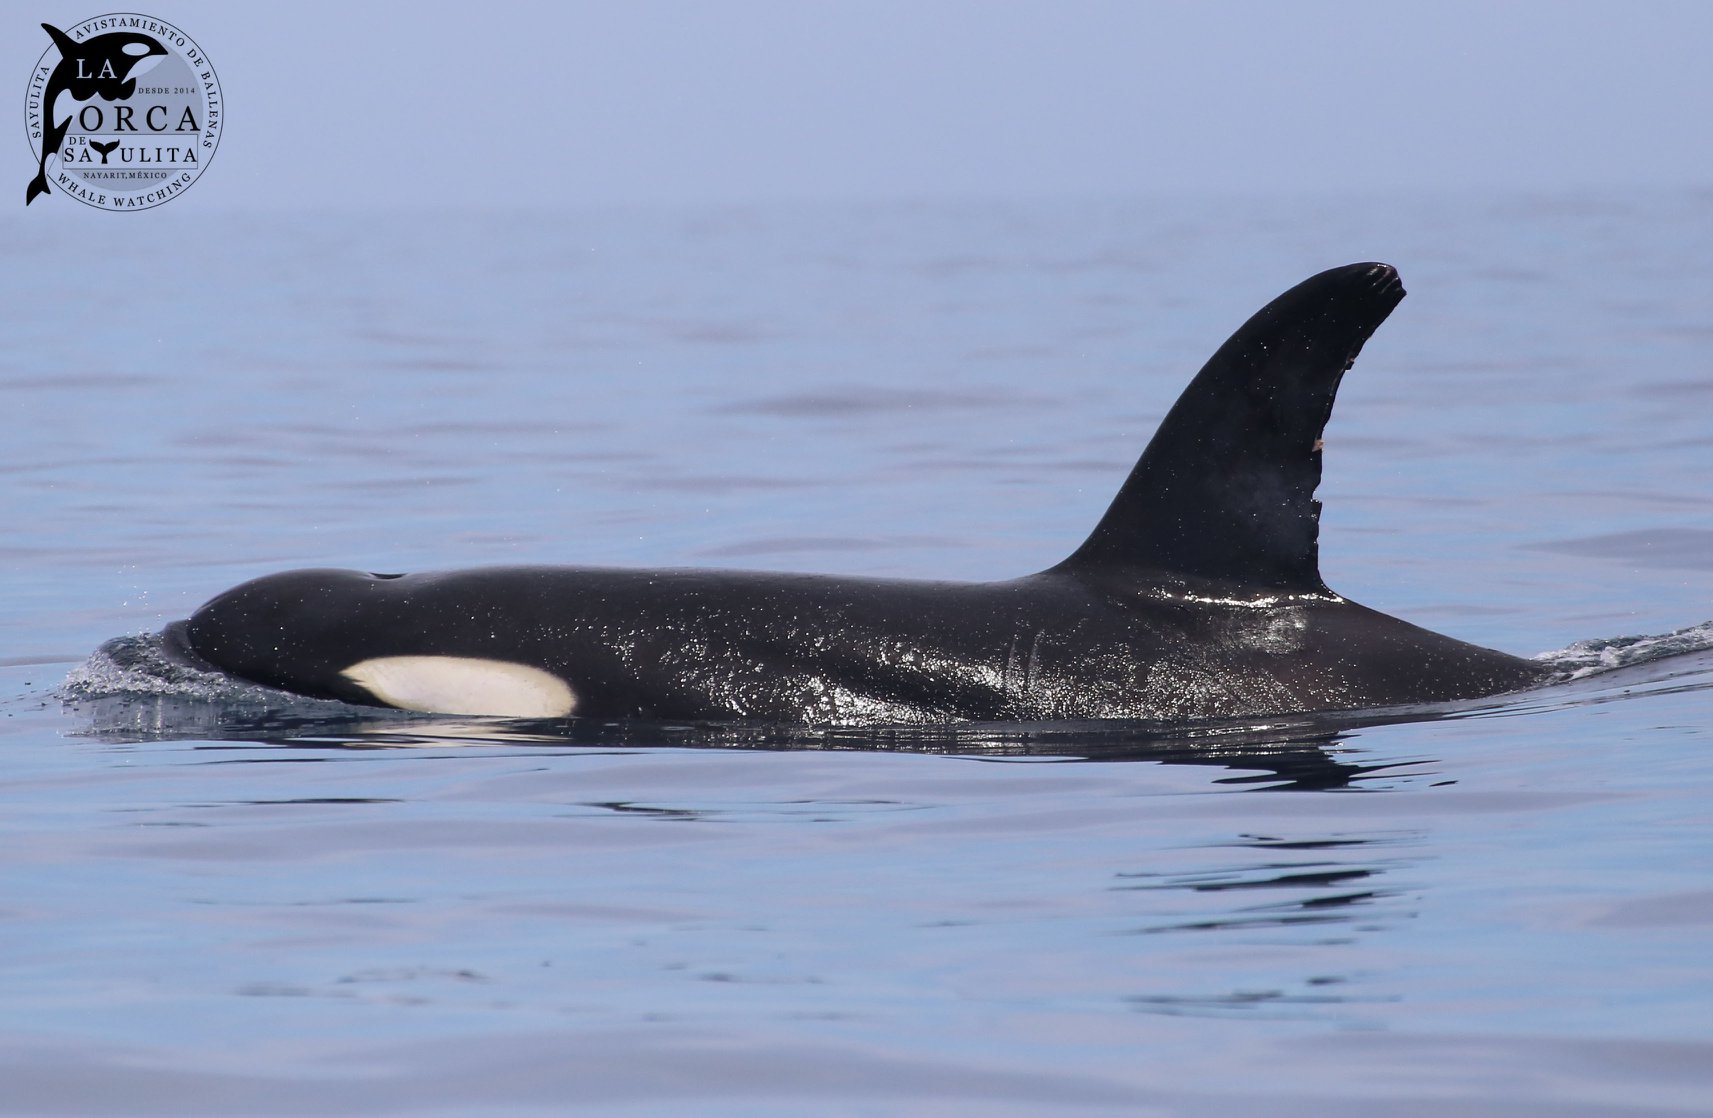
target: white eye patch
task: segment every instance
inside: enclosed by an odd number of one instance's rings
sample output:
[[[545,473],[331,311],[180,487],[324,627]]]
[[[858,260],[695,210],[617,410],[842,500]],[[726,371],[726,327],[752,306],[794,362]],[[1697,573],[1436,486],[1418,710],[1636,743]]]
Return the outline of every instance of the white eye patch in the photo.
[[[341,671],[341,675],[369,692],[379,702],[401,709],[433,713],[528,718],[565,717],[574,711],[578,699],[569,685],[555,675],[531,666],[506,661],[445,656],[398,656],[368,659]]]

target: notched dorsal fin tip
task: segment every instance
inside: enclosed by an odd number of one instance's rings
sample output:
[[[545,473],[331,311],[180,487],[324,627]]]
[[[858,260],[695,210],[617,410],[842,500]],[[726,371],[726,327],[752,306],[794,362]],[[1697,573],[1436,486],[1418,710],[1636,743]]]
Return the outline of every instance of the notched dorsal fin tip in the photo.
[[[1298,284],[1262,308],[1223,344],[1179,397],[1094,532],[1059,568],[1074,571],[1135,569],[1227,584],[1306,592],[1325,591],[1318,567],[1319,502],[1313,496],[1321,474],[1321,437],[1340,381],[1367,340],[1405,294],[1397,273],[1390,265],[1369,262],[1328,270]]]

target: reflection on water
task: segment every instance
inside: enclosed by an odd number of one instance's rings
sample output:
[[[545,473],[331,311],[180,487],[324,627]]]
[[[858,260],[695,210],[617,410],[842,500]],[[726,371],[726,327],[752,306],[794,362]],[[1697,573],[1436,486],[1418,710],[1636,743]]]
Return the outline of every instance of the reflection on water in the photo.
[[[1425,764],[1416,760],[1375,765],[1340,759],[1337,745],[1360,728],[1451,719],[1499,717],[1713,688],[1713,621],[1665,636],[1584,641],[1554,656],[1569,683],[1472,702],[1357,711],[1179,723],[1113,721],[1048,723],[956,724],[886,728],[810,728],[752,723],[659,723],[636,721],[469,719],[365,707],[296,696],[185,667],[162,657],[157,636],[112,640],[74,672],[62,692],[65,708],[84,734],[109,742],[213,739],[358,749],[517,745],[662,747],[743,750],[851,750],[1007,759],[1133,761],[1226,767],[1246,772],[1219,782],[1278,790],[1325,791],[1349,787],[1367,775]]]
[[[1245,835],[1229,846],[1268,852],[1268,859],[1208,864],[1185,872],[1131,871],[1120,873],[1114,890],[1162,893],[1175,898],[1153,921],[1132,930],[1132,934],[1154,936],[1230,934],[1251,942],[1266,932],[1287,932],[1296,946],[1341,951],[1415,918],[1423,901],[1418,878],[1408,885],[1386,881],[1423,864],[1428,836],[1421,832],[1397,831],[1286,840],[1275,836]],[[1330,1017],[1352,1023],[1361,1022],[1360,1007],[1398,1001],[1400,994],[1377,989],[1359,973],[1338,973],[1336,963],[1325,959],[1320,972],[1301,976],[1295,988],[1237,989],[1222,993],[1162,993],[1128,996],[1125,1001],[1139,1011],[1176,1016],[1251,1017],[1279,1020]]]
[[[1372,919],[1371,913],[1342,911],[1347,908],[1363,907],[1395,894],[1370,888],[1352,891],[1344,887],[1356,882],[1368,882],[1382,871],[1371,867],[1351,868],[1343,863],[1321,861],[1245,864],[1212,871],[1204,871],[1122,887],[1133,889],[1185,889],[1198,893],[1258,889],[1282,889],[1306,894],[1299,899],[1276,901],[1242,907],[1226,918],[1162,924],[1139,929],[1147,933],[1241,929],[1272,925],[1346,924],[1355,919]],[[1148,872],[1122,875],[1137,878],[1161,877]],[[1324,891],[1330,886],[1341,886],[1333,891]]]
[[[107,695],[65,700],[67,710],[88,736],[112,743],[211,739],[303,747],[363,749],[522,746],[681,748],[759,751],[860,751],[1043,761],[1135,761],[1228,768],[1245,773],[1218,782],[1277,790],[1326,790],[1347,787],[1367,774],[1399,768],[1398,764],[1373,765],[1341,760],[1335,746],[1355,727],[1444,717],[1444,712],[1420,709],[1392,714],[1317,715],[1255,723],[1242,721],[1172,724],[1119,722],[981,725],[852,730],[721,723],[695,724],[569,720],[542,721],[451,718],[357,707],[273,693],[253,702],[214,701],[177,695]]]
[[[318,866],[331,856],[381,862],[333,895],[319,885],[266,897],[228,892],[196,902],[220,910],[317,912],[315,938],[335,933],[353,907],[398,914],[361,923],[385,937],[449,909],[442,889],[398,890],[394,850],[464,861],[498,855],[536,863],[556,847],[575,852],[576,872],[513,869],[499,892],[460,886],[460,920],[505,922],[504,942],[562,960],[565,944],[577,944],[581,979],[523,990],[506,961],[371,966],[300,978],[245,979],[231,988],[240,997],[511,1014],[528,1005],[626,1020],[617,1003],[586,1004],[591,965],[617,966],[626,989],[665,1021],[718,1011],[680,986],[821,991],[839,1007],[824,1019],[862,1021],[894,1009],[855,1009],[814,941],[864,935],[905,975],[945,957],[932,929],[986,959],[968,995],[995,1009],[1091,997],[1086,976],[1065,983],[1010,968],[1045,926],[1054,926],[1055,958],[1073,944],[1105,978],[1099,995],[1145,1019],[1378,1029],[1430,995],[1396,958],[1410,944],[1463,935],[1453,898],[1506,872],[1468,856],[1454,837],[1486,812],[1479,774],[1441,754],[1375,753],[1375,732],[1506,723],[1713,690],[1713,652],[1637,664],[1541,691],[1468,706],[1199,725],[1089,724],[917,727],[889,731],[450,719],[245,693],[261,707],[185,696],[111,696],[67,702],[83,739],[134,748],[188,746],[183,757],[204,774],[259,769],[393,755],[382,779],[312,778],[313,793],[260,798],[242,775],[218,778],[239,794],[159,804],[140,813],[137,835],[183,835],[169,844],[127,842],[133,858]],[[1527,789],[1555,779],[1537,771],[1509,796],[1507,813],[1550,813],[1579,800]],[[842,768],[866,756],[962,764],[957,774]],[[714,875],[734,900],[720,906],[684,889],[682,873]],[[1630,928],[1661,899],[1590,917],[1590,928]],[[1205,798],[1254,790],[1299,793],[1244,802],[1278,807],[1234,809]],[[486,756],[509,761],[511,776],[471,771],[466,762]],[[666,836],[677,853],[667,862],[615,853],[651,850]],[[641,955],[620,963],[613,936],[631,938]],[[1030,894],[1006,901],[1009,882],[1036,881]],[[803,852],[781,860],[775,835]],[[794,770],[832,763],[808,780]],[[1530,863],[1526,845],[1504,858]]]

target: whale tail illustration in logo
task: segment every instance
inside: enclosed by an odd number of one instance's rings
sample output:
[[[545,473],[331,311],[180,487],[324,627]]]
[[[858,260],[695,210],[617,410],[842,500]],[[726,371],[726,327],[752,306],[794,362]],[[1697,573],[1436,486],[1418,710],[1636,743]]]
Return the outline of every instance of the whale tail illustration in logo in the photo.
[[[99,141],[91,140],[90,147],[101,155],[101,165],[107,165],[109,156],[120,144],[120,140],[114,140],[104,143]]]
[[[37,175],[27,186],[26,205],[49,190],[46,168],[48,157],[58,151],[73,116],[56,122],[56,104],[60,94],[68,91],[77,101],[87,101],[98,95],[107,101],[129,100],[137,85],[129,73],[143,60],[169,53],[161,43],[148,35],[124,30],[95,36],[80,44],[52,25],[42,24],[62,56],[48,78],[42,102],[44,128]],[[96,145],[105,160],[107,151]]]

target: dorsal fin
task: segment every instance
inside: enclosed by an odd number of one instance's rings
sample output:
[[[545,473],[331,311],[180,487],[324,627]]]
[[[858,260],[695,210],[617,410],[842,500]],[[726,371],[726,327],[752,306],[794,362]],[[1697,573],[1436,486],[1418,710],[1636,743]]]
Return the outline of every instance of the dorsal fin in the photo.
[[[78,44],[66,34],[50,24],[44,22],[41,25],[48,33],[64,59],[71,59],[78,48]]]
[[[1075,572],[1142,570],[1284,591],[1325,592],[1318,565],[1319,502],[1312,497],[1321,475],[1320,441],[1340,380],[1364,344],[1405,294],[1395,269],[1385,264],[1361,263],[1325,271],[1288,290],[1253,316],[1214,354],[1173,406],[1091,537],[1059,569]]]

